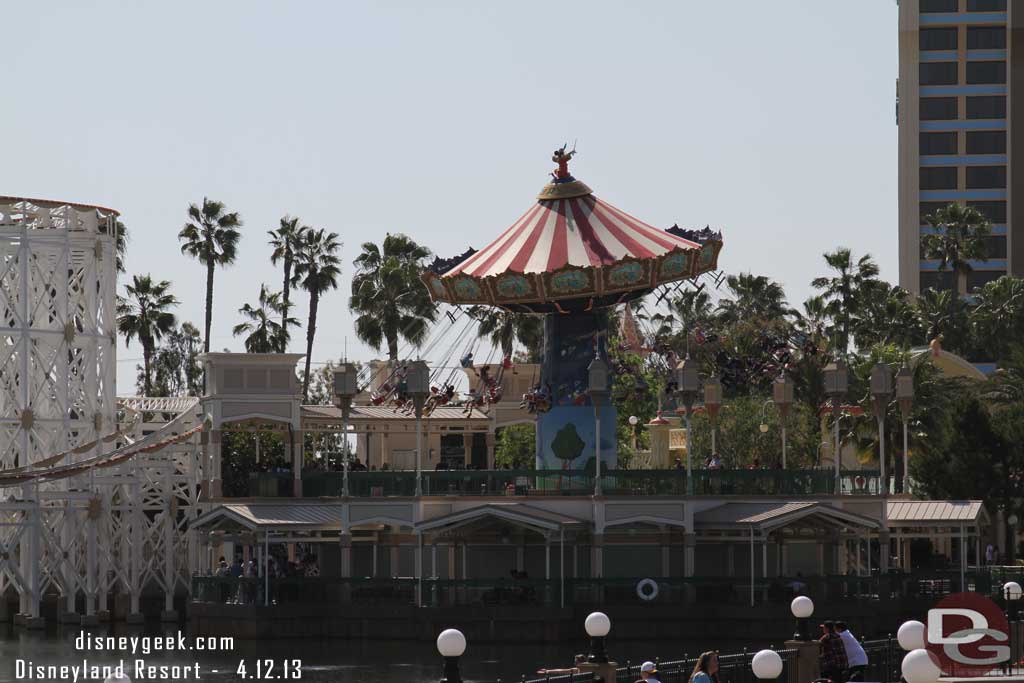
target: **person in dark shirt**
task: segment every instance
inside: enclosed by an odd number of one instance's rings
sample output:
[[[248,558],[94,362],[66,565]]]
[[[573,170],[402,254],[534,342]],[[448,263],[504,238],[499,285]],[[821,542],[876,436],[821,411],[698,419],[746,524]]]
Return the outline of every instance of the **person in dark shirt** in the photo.
[[[836,632],[834,622],[826,621],[821,624],[822,634],[819,640],[820,658],[820,664],[822,676],[829,679],[835,683],[844,683],[844,672],[849,668],[845,645],[840,635]]]

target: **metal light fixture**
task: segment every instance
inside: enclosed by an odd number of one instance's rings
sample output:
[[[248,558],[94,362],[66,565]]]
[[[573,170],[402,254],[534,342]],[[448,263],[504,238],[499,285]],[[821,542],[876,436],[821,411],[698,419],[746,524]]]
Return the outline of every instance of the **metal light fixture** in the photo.
[[[424,405],[430,389],[430,369],[422,359],[408,363],[405,380],[406,392],[412,401],[414,406],[416,421],[416,472],[415,495],[420,496],[422,492],[422,417]]]
[[[440,683],[462,683],[459,665],[459,660],[466,650],[466,638],[458,629],[446,629],[438,637],[436,643],[438,651],[444,659],[444,673]]]
[[[755,654],[751,662],[751,669],[755,676],[760,680],[775,680],[781,675],[783,668],[783,662],[780,655],[775,651],[768,649],[764,649]]]
[[[901,492],[908,490],[909,477],[908,472],[909,447],[908,432],[908,425],[914,401],[914,388],[913,373],[904,361],[904,363],[896,376],[896,397],[901,411],[903,444],[903,460]]]
[[[704,381],[704,404],[711,423],[711,444],[712,456],[717,455],[717,417],[722,404],[723,388],[718,374],[713,374]]]
[[[909,620],[900,626],[897,633],[897,640],[901,648],[908,652],[918,649],[924,649],[926,645],[925,638],[926,631],[925,626],[922,622],[914,620]]]
[[[595,427],[595,473],[594,496],[601,496],[601,436],[600,409],[607,401],[610,391],[609,369],[607,364],[597,352],[588,367],[588,392],[594,409]]]
[[[773,400],[779,412],[781,419],[782,458],[781,456],[782,469],[786,469],[787,459],[787,433],[786,429],[787,419],[790,408],[794,401],[794,387],[793,383],[783,369],[773,383]]]
[[[848,392],[848,374],[846,366],[841,358],[837,358],[835,361],[826,365],[823,372],[825,393],[829,396],[832,402],[833,422],[834,460],[836,485],[836,495],[840,490],[841,466],[841,453],[839,433],[839,418],[841,414],[842,400]]]
[[[885,451],[885,431],[884,426],[888,403],[893,391],[893,379],[891,371],[887,364],[880,361],[873,365],[870,376],[870,390],[873,397],[878,428],[880,472],[883,495],[887,495],[889,490],[887,475]]]
[[[813,615],[814,609],[814,604],[810,597],[804,596],[798,596],[791,601],[791,612],[797,621],[797,628],[792,639],[805,642],[811,640],[809,629],[809,618]]]
[[[591,663],[608,663],[609,661],[605,646],[605,639],[611,628],[611,621],[603,612],[593,612],[585,619],[585,629],[588,635],[591,639],[591,652],[587,659]]]
[[[686,465],[687,477],[686,488],[688,496],[693,494],[692,461],[692,442],[691,419],[692,407],[701,385],[701,380],[696,361],[690,359],[688,353],[686,358],[678,364],[675,372],[676,388],[685,409],[686,433],[686,455],[687,461]]]
[[[349,476],[348,431],[352,402],[358,391],[358,380],[356,367],[352,363],[342,362],[334,372],[333,383],[334,402],[340,409],[342,413],[343,429],[343,480],[342,493],[343,497],[349,496]]]
[[[942,673],[941,669],[934,654],[925,649],[915,649],[907,654],[901,662],[901,671],[903,678],[908,683],[937,683]]]

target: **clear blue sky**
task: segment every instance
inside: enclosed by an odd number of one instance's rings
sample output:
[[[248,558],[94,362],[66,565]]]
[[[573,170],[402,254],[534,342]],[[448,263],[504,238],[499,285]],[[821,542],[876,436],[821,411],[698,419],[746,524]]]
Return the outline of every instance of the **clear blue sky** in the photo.
[[[188,204],[209,195],[241,213],[246,224],[238,264],[216,274],[213,348],[243,350],[241,339],[230,336],[242,302],[256,300],[261,280],[278,289],[280,273],[270,265],[266,234],[286,212],[341,234],[346,269],[340,287],[322,303],[314,361],[337,358],[347,337],[350,358],[366,359],[374,355],[356,342],[347,308],[351,263],[364,240],[381,240],[387,231],[405,232],[443,256],[484,245],[529,207],[551,168],[550,151],[565,141],[579,140],[573,171],[606,200],[655,225],[717,226],[725,231],[724,270],[763,273],[783,282],[794,305],[810,295],[809,280],[823,271],[821,253],[842,244],[877,257],[885,279],[897,280],[896,136],[897,10],[895,1],[825,2],[820,0],[621,2],[187,2],[9,3],[4,10],[5,94],[0,114],[0,193],[64,199],[115,206],[132,232],[127,270],[173,281],[182,317],[202,326],[203,268],[179,253],[177,237]],[[132,392],[139,349],[120,343],[119,391]],[[304,351],[304,331],[298,330],[290,350]]]

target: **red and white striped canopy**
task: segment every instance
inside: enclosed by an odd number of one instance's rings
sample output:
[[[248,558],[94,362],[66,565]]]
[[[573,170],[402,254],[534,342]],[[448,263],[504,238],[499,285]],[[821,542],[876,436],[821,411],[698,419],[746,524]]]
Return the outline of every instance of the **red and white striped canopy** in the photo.
[[[508,272],[529,273],[551,273],[567,266],[598,268],[611,265],[625,258],[654,259],[675,250],[699,250],[701,245],[666,232],[629,215],[592,195],[583,196],[539,201],[492,243],[444,274],[445,278],[460,274],[476,278],[483,278]]]

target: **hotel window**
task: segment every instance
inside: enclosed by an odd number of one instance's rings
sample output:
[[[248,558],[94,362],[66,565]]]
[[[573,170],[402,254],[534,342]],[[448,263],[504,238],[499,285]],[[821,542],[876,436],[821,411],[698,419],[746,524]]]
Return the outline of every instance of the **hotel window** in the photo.
[[[968,0],[967,5],[967,11],[971,12],[988,11],[1006,11],[1007,7],[1007,4],[1006,0]]]
[[[957,167],[924,167],[920,169],[920,190],[952,190],[956,189],[957,183]]]
[[[958,64],[955,62],[924,62],[919,65],[919,77],[920,85],[955,85],[958,81]]]
[[[1006,131],[968,131],[966,134],[966,154],[1004,154],[1006,151]]]
[[[952,290],[955,280],[954,274],[950,271],[937,272],[920,272],[920,289],[922,293],[928,289],[935,289],[939,291],[948,290]]]
[[[920,133],[920,154],[923,156],[936,155],[950,155],[957,154],[957,132]]]
[[[920,5],[920,13],[954,13],[958,11],[958,0],[921,0]]]
[[[928,217],[932,216],[938,211],[948,206],[950,202],[920,202],[919,207],[920,225],[929,225]]]
[[[1006,119],[1006,96],[975,96],[966,98],[966,115],[968,119]]]
[[[977,289],[981,289],[986,284],[996,280],[1005,275],[1004,271],[995,270],[997,271],[972,271],[967,274],[967,289],[969,293],[973,292]]]
[[[989,259],[1003,259],[1007,257],[1007,246],[1006,237],[1002,235],[993,235],[984,238],[985,248],[985,257]]]
[[[1003,61],[985,61],[983,62],[968,62],[966,65],[966,82],[969,84],[1006,84],[1006,63]]]
[[[969,50],[980,49],[1006,49],[1006,28],[999,26],[991,26],[977,27],[972,26],[967,28],[967,47]]]
[[[966,187],[969,189],[997,189],[1006,187],[1006,166],[969,166],[966,170]]]
[[[977,209],[980,212],[991,222],[997,224],[1005,224],[1007,215],[1005,201],[968,201],[966,206]]]
[[[945,98],[920,98],[920,120],[956,120],[958,117],[957,97],[947,97]]]
[[[919,37],[920,39],[920,50],[924,51],[943,50],[956,50],[958,46],[958,29],[955,27],[945,27],[941,28],[928,28],[920,29]]]

